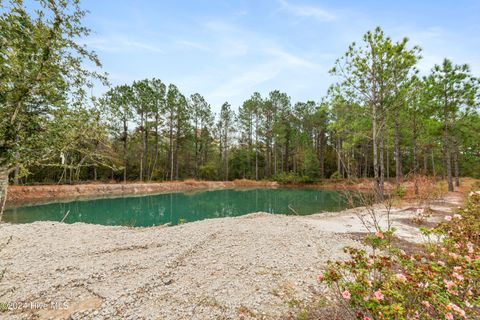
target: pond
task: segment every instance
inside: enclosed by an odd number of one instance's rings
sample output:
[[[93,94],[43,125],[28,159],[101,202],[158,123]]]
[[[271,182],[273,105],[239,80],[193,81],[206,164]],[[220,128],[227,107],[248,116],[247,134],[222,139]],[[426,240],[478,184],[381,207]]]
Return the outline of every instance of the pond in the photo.
[[[288,188],[247,188],[245,189],[231,189],[185,192],[139,196],[131,196],[62,202],[13,208],[6,210],[3,220],[12,223],[28,223],[36,221],[60,221],[68,213],[64,222],[69,223],[80,222],[105,225],[142,226],[151,226],[169,223],[173,225],[211,218],[238,216],[261,211],[277,214],[297,215],[307,215],[327,211],[341,211],[349,206],[341,192],[329,190]]]

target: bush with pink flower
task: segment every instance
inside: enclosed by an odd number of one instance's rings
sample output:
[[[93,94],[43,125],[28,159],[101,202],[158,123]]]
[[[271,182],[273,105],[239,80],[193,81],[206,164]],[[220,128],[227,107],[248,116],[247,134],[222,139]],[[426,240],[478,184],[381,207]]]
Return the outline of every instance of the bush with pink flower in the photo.
[[[350,257],[347,261],[330,262],[320,281],[326,283],[339,294],[339,300],[349,311],[351,318],[360,319],[480,319],[480,194],[472,193],[465,206],[452,216],[447,216],[445,220],[435,228],[422,231],[431,240],[416,253],[408,254],[392,245],[393,230],[378,230],[364,239],[371,249],[368,251],[356,248],[345,248]]]

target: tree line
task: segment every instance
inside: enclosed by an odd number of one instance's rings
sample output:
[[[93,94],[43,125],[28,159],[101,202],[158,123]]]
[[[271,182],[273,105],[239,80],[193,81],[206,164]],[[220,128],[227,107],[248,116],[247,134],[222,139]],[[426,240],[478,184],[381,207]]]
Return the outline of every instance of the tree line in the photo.
[[[280,181],[309,182],[324,178],[348,178],[373,177],[378,192],[383,194],[385,179],[394,177],[397,184],[406,176],[414,177],[419,174],[445,177],[451,191],[462,175],[479,176],[480,170],[479,81],[465,64],[457,64],[447,59],[423,75],[417,69],[422,49],[410,45],[407,38],[396,41],[385,35],[381,27],[366,33],[359,43],[351,44],[344,55],[336,61],[331,71],[333,84],[326,95],[318,101],[293,102],[287,93],[275,90],[264,96],[256,91],[239,106],[232,107],[227,101],[222,105],[218,114],[213,114],[211,106],[200,93],[186,95],[175,86],[154,78],[112,87],[101,97],[88,98],[85,91],[98,79],[105,83],[106,76],[83,67],[86,62],[100,66],[97,55],[75,41],[91,32],[81,24],[84,13],[77,1],[39,1],[40,9],[32,14],[22,1],[10,1],[3,4],[0,22],[0,70],[3,78],[0,84],[0,199],[4,199],[8,183],[75,183],[94,180],[135,181],[168,181],[192,178],[208,180],[255,179],[275,179]]]

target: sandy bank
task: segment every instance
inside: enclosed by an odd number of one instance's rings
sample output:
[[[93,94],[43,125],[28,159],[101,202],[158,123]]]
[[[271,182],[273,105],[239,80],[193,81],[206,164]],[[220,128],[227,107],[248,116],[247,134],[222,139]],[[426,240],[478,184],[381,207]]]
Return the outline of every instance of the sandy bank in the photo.
[[[315,280],[328,260],[344,257],[342,247],[349,245],[361,245],[350,237],[352,233],[366,231],[356,216],[364,210],[360,208],[333,214],[321,214],[302,217],[258,213],[240,217],[205,220],[172,227],[135,228],[43,222],[22,225],[0,224],[0,263],[5,272],[0,285],[0,302],[8,302],[19,308],[0,315],[10,319],[44,319],[48,318],[99,319],[238,319],[241,313],[247,318],[264,319],[278,319],[280,315],[288,311],[291,304],[309,300],[323,290]],[[400,236],[410,241],[422,241],[417,226],[407,222],[415,215],[412,207],[403,207],[392,210],[393,222]],[[453,193],[432,206],[436,213],[428,220],[437,221],[461,204],[461,194]]]
[[[166,192],[184,191],[202,189],[220,189],[240,187],[274,187],[279,185],[275,182],[265,181],[241,180],[227,181],[200,181],[189,180],[185,181],[181,181],[154,183],[138,183],[116,184],[90,184],[68,185],[50,185],[28,186],[11,186],[8,191],[7,202],[7,207],[25,204],[46,202],[84,198],[130,195],[152,194]]]

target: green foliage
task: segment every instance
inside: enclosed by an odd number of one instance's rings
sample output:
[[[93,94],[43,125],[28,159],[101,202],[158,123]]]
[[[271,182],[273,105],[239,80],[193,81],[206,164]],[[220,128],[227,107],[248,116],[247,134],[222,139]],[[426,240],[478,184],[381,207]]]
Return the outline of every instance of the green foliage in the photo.
[[[308,184],[313,183],[316,181],[314,179],[308,176],[304,175],[299,175],[293,172],[288,172],[290,173],[281,173],[274,177],[274,181],[277,181],[278,183],[286,185],[291,184]]]
[[[330,179],[340,179],[342,178],[341,174],[337,171],[335,171],[330,177]]]
[[[90,31],[82,25],[82,19],[85,13],[79,6],[78,1],[38,1],[39,9],[34,12],[21,1],[2,1],[2,13],[0,17],[0,73],[2,77],[0,85],[0,165],[9,168],[16,165],[32,165],[48,160],[52,161],[51,157],[58,156],[60,152],[56,147],[58,140],[53,140],[58,136],[49,134],[49,127],[51,120],[55,120],[53,113],[69,104],[78,106],[84,102],[86,88],[92,85],[92,78],[105,79],[101,75],[83,68],[82,63],[86,60],[100,67],[100,62],[95,54],[76,42],[80,37],[87,36]]]
[[[212,162],[209,162],[199,167],[199,178],[203,180],[216,180],[218,176],[216,163]]]
[[[394,189],[393,194],[394,196],[399,198],[403,198],[406,194],[406,190],[405,187],[401,186],[398,186]]]

